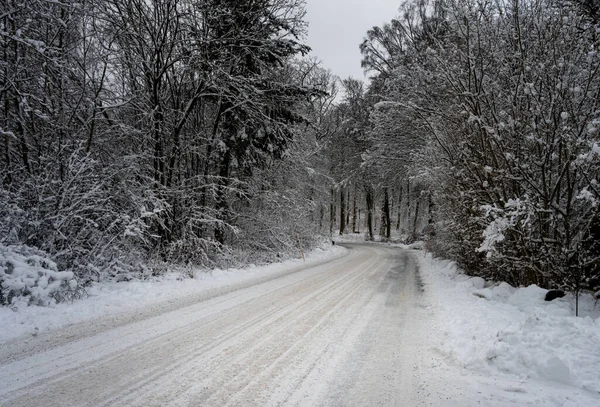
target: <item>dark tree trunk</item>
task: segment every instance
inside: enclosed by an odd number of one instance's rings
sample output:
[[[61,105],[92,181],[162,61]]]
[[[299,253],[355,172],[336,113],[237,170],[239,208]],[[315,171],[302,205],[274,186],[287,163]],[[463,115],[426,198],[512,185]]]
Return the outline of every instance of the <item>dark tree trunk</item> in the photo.
[[[379,234],[382,239],[386,238],[385,237],[386,229],[386,225],[385,204],[385,200],[384,196],[382,196],[380,218]]]
[[[346,225],[347,227],[350,223],[350,189],[349,187],[347,192],[346,209]]]
[[[373,240],[374,235],[373,230],[373,193],[371,187],[368,187],[367,190],[366,194],[367,216],[367,222],[369,237],[370,240]]]
[[[402,196],[403,188],[404,187],[400,186],[399,201],[398,200],[397,214],[397,219],[396,230],[399,230],[400,228],[401,222],[402,202]]]
[[[434,205],[431,192],[429,192],[428,195],[428,224],[433,224],[434,218],[433,220],[433,215]]]
[[[339,232],[341,236],[344,232],[346,224],[346,215],[345,192],[343,188],[340,188],[340,230]]]
[[[413,239],[416,239],[417,237],[417,229],[419,213],[420,200],[418,197],[416,200],[416,205],[414,217],[412,235],[413,235]]]
[[[335,217],[336,213],[335,202],[336,197],[335,196],[335,192],[333,188],[331,190],[330,212],[330,235],[332,236],[333,234],[335,222]]]
[[[353,202],[353,228],[352,226],[353,233],[358,233],[357,226],[357,192],[355,187],[354,191]]]
[[[411,231],[411,194],[410,181],[411,180],[407,179],[405,198],[406,203],[405,224],[405,229],[406,233],[410,233]]]
[[[385,218],[385,237],[390,240],[391,234],[391,221],[390,206],[389,199],[388,188],[384,188],[384,203],[383,210]]]

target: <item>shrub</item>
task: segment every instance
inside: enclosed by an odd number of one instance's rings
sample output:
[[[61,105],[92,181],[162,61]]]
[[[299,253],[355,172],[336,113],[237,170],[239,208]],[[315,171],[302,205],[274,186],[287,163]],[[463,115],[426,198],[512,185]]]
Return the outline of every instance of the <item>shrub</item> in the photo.
[[[0,245],[0,305],[10,305],[24,300],[29,305],[47,306],[55,303],[80,297],[84,292],[78,284],[73,272],[67,271],[59,271],[55,262],[49,259],[47,254],[27,246],[8,246]]]

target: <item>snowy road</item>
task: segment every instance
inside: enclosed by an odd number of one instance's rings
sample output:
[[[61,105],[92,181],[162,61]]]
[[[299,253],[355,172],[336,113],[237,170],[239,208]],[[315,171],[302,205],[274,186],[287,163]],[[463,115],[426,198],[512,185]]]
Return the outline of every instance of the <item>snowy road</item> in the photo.
[[[0,347],[0,406],[6,406],[294,406],[381,406],[420,405],[423,388],[419,375],[423,346],[420,335],[425,330],[426,314],[420,304],[420,290],[414,254],[401,249],[370,245],[350,245],[346,256],[315,266],[298,268],[283,276],[229,288],[215,295],[197,298],[184,306],[168,306],[78,325],[32,338],[28,342],[14,341]]]

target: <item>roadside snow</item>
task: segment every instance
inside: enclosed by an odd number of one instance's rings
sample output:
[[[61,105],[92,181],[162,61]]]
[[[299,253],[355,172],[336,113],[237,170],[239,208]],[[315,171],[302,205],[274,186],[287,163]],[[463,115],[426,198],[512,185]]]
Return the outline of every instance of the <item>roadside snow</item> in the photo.
[[[479,392],[489,405],[502,405],[509,400],[517,405],[572,406],[600,406],[600,303],[596,306],[591,295],[581,298],[583,316],[574,317],[573,298],[569,296],[549,302],[544,301],[546,290],[534,285],[523,288],[515,288],[505,283],[492,284],[480,278],[471,278],[461,273],[454,262],[433,259],[431,255],[415,252],[420,262],[420,273],[428,295],[432,315],[436,317],[433,346],[444,355],[447,362],[460,368],[462,378],[478,384]]]
[[[257,266],[251,265],[245,268],[223,270],[217,269],[209,271],[199,269],[194,272],[194,278],[185,278],[182,273],[171,272],[153,280],[110,283],[97,283],[87,288],[88,298],[69,303],[50,304],[46,307],[36,306],[28,306],[24,303],[11,307],[0,307],[0,343],[25,335],[36,335],[43,331],[59,328],[71,324],[91,320],[99,317],[114,316],[130,311],[169,302],[185,297],[219,288],[245,283],[264,278],[285,274],[296,267],[315,264],[342,256],[347,250],[340,246],[318,248],[306,255],[306,263],[299,258],[265,266]]]

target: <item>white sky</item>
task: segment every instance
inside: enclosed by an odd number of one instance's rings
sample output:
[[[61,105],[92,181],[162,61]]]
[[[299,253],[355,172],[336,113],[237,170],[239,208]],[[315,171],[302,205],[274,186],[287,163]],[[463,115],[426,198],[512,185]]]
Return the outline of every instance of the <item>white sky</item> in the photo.
[[[396,16],[398,8],[403,0],[307,0],[307,12],[306,19],[309,23],[309,29],[307,43],[312,49],[312,55],[322,60],[325,68],[331,69],[332,73],[343,79],[351,76],[357,79],[366,80],[360,65],[361,57],[359,46],[370,28],[388,22]]]

